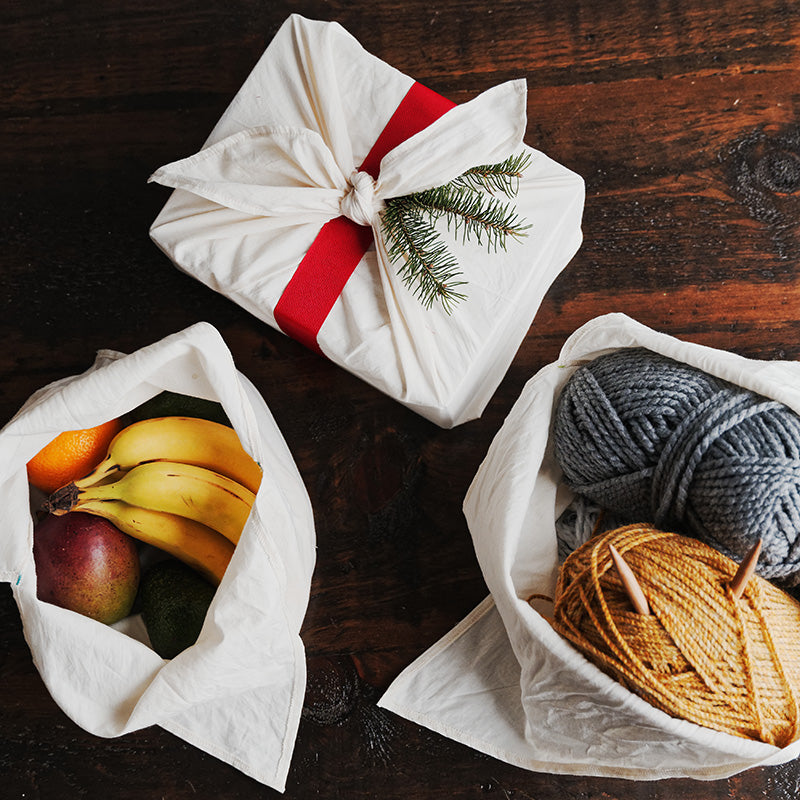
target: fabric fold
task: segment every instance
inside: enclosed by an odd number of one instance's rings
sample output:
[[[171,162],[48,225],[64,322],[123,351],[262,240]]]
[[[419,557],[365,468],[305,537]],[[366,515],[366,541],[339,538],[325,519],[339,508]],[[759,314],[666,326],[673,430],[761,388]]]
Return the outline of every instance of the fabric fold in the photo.
[[[314,131],[283,128],[250,128],[226,138],[192,156],[161,167],[148,180],[167,186],[184,189],[221,205],[256,216],[281,216],[324,221],[338,216],[340,203],[348,188],[348,182],[320,135]]]
[[[490,88],[470,101],[455,107],[429,126],[393,149],[382,159],[375,194],[382,199],[401,196],[443,185],[474,167],[501,162],[519,150],[522,144],[526,126],[527,89],[525,80],[515,80]]]

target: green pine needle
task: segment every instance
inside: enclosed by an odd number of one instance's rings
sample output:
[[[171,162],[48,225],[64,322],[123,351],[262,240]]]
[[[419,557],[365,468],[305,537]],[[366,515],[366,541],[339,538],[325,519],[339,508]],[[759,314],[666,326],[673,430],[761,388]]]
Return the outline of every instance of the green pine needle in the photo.
[[[516,212],[513,204],[503,203],[493,196],[496,191],[512,198],[518,190],[519,179],[530,160],[529,154],[521,153],[495,165],[484,165],[473,168],[443,186],[387,200],[381,217],[390,260],[397,265],[398,274],[406,285],[427,309],[436,301],[441,302],[446,312],[451,313],[453,306],[467,296],[455,289],[464,285],[457,261],[439,235],[433,223],[443,217],[449,229],[464,242],[473,237],[480,245],[484,240],[489,250],[506,249],[508,238],[520,239],[529,228]]]
[[[411,196],[406,196],[386,205],[383,216],[383,224],[389,246],[388,255],[393,264],[399,262],[398,272],[404,283],[427,308],[431,307],[434,301],[439,300],[447,312],[451,311],[452,305],[466,297],[455,289],[464,283],[456,279],[460,274],[457,261],[430,222],[420,215],[409,200]]]
[[[444,217],[447,223],[448,230],[452,228],[456,236],[461,233],[462,243],[473,236],[479,245],[485,240],[490,251],[500,248],[505,250],[507,238],[511,236],[517,238],[523,236],[528,228],[518,216],[513,205],[503,203],[491,196],[469,188],[457,185],[453,182],[443,186],[410,195],[411,203],[422,212],[426,212],[434,219]]]
[[[478,191],[483,190],[490,193],[499,192],[509,197],[515,196],[518,190],[520,179],[525,169],[530,164],[530,153],[521,153],[510,157],[498,164],[477,166],[464,173],[452,182]]]

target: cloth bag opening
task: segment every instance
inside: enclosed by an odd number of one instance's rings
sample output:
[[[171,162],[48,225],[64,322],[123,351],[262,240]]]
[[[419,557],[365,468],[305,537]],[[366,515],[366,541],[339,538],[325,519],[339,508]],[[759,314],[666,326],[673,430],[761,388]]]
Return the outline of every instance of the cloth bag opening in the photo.
[[[250,382],[237,370],[221,335],[210,324],[201,322],[128,355],[100,350],[92,367],[82,374],[54,382],[36,392],[0,432],[0,495],[6,510],[0,542],[0,578],[10,582],[35,665],[54,700],[77,725],[98,736],[114,737],[151,725],[160,726],[274,789],[284,790],[305,690],[305,657],[299,632],[308,601],[315,554],[313,518],[309,498],[291,455],[266,404]],[[111,627],[37,599],[35,566],[32,551],[33,522],[25,463],[59,432],[93,426],[126,413],[164,389],[220,402],[245,448],[263,468],[263,478],[249,518],[213,600],[197,643],[170,660],[164,660],[144,642],[141,623],[133,616]]]

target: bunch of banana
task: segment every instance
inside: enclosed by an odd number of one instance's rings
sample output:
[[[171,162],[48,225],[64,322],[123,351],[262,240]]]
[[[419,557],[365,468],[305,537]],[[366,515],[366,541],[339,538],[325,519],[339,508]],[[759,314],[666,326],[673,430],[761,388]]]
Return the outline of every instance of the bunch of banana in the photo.
[[[106,518],[125,533],[168,552],[198,570],[214,583],[219,583],[250,512],[262,476],[261,467],[244,451],[234,429],[208,420],[185,417],[163,417],[140,421],[124,428],[111,442],[106,458],[88,475],[60,489],[51,497],[48,505],[51,512],[85,511]]]

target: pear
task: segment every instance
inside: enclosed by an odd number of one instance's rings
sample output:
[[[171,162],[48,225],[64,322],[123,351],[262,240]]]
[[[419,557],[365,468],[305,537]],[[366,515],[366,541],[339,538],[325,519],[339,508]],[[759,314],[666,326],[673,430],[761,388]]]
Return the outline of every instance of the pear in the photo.
[[[71,512],[61,515],[49,515],[35,526],[33,552],[37,577],[37,596],[40,600],[66,608],[106,624],[113,624],[130,614],[138,589],[140,574],[138,552],[135,540],[101,517],[82,512]]]

